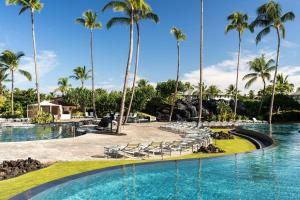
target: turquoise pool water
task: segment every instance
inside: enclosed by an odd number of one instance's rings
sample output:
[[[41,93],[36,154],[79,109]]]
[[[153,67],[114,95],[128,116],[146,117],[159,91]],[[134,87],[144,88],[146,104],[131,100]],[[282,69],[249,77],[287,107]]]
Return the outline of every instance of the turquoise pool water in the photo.
[[[121,200],[125,199],[158,200],[176,199],[181,200],[206,199],[208,200],[239,199],[258,199],[269,200],[274,199],[287,200],[300,200],[300,141],[299,124],[293,125],[273,125],[271,134],[278,143],[276,147],[251,153],[227,157],[211,159],[172,162],[124,167],[120,169],[116,169],[77,179],[48,189],[32,198],[34,200],[81,200],[85,199],[106,200]],[[260,131],[266,134],[269,134],[270,129],[267,125],[248,127],[248,128]]]
[[[65,138],[74,137],[75,132],[75,128],[73,125],[69,124],[64,124],[58,125],[52,124],[54,125],[38,125],[31,127],[1,127],[0,130],[0,142],[16,142],[25,141],[44,140],[54,139]]]

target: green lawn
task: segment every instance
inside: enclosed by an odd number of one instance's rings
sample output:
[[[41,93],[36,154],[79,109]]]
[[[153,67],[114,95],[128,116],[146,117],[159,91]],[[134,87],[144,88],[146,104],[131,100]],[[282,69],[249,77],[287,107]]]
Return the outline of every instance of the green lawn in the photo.
[[[68,176],[80,173],[103,168],[134,163],[150,162],[154,160],[128,161],[117,160],[115,161],[94,161],[72,162],[59,162],[54,164],[47,168],[37,171],[29,173],[19,177],[3,181],[0,181],[0,199],[5,200],[17,194],[39,185]],[[169,159],[168,158],[165,160],[175,160],[197,158],[203,158],[221,156],[228,155],[250,151],[255,150],[255,146],[250,142],[244,139],[237,137],[233,140],[221,140],[215,141],[216,146],[226,151],[226,153],[212,154],[203,154],[203,153],[187,155]],[[229,131],[227,130],[221,129],[224,131]],[[219,129],[215,131],[221,131]]]

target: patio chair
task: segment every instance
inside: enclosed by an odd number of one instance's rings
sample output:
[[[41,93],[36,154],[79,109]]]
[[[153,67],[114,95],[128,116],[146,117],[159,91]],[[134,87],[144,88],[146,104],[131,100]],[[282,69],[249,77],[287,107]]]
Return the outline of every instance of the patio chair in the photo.
[[[173,151],[179,151],[181,156],[182,151],[186,150],[185,149],[183,145],[182,146],[182,141],[172,141],[174,142],[170,142],[164,143],[166,144],[162,147],[165,149],[170,151],[170,157],[172,152]]]
[[[110,147],[104,147],[104,155],[106,155],[108,159],[109,157],[112,158],[120,158],[124,156],[120,153],[120,147],[118,146],[114,146]]]
[[[157,154],[161,154],[161,155],[163,154],[163,150],[162,148],[163,142],[153,142],[147,146],[144,149],[143,147],[143,151],[144,151],[148,153],[148,157],[150,156],[149,154],[152,153],[153,155]]]
[[[144,155],[141,150],[142,150],[142,148],[141,144],[128,144],[125,146],[120,148],[120,152],[121,151],[125,154],[126,154],[136,157],[144,156]]]

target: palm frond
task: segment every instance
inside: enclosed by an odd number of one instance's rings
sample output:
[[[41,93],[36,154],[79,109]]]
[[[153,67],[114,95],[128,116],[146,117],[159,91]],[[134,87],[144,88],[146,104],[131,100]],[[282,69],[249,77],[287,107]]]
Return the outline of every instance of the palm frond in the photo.
[[[281,17],[281,21],[283,22],[292,21],[295,19],[295,14],[292,12],[288,12],[286,13]]]
[[[147,19],[151,20],[155,23],[159,23],[160,19],[158,15],[152,12],[147,12],[143,17],[143,19]]]
[[[226,26],[225,30],[225,34],[226,34],[232,30],[236,29],[237,27],[237,26],[233,24],[230,24]]]
[[[268,34],[270,33],[271,29],[271,27],[269,26],[263,29],[263,30],[259,32],[256,38],[256,43],[257,45],[260,41],[261,43],[262,38]]]
[[[114,10],[112,11],[122,12],[126,10],[127,8],[127,4],[125,2],[119,1],[112,1],[108,3],[102,8],[102,12],[104,12],[110,9]]]
[[[250,88],[257,79],[257,77],[254,77],[248,81],[245,86],[246,89]]]
[[[242,78],[244,79],[242,80],[251,79],[255,77],[257,77],[257,73],[251,73],[246,75]]]
[[[32,77],[30,73],[27,71],[19,69],[19,71],[18,69],[19,73],[26,77],[29,81],[32,81]]]
[[[107,25],[107,29],[109,29],[113,26],[118,24],[119,25],[129,25],[130,23],[130,18],[124,17],[114,17],[112,18],[108,21],[106,27]]]

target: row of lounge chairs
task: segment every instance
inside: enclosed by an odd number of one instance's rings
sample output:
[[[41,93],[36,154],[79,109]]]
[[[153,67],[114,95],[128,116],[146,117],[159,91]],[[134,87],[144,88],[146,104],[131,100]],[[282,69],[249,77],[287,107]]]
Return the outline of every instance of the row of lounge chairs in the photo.
[[[160,155],[162,156],[167,155],[171,156],[173,152],[179,152],[180,155],[184,151],[190,151],[194,152],[194,149],[198,149],[201,147],[206,147],[213,143],[213,140],[211,136],[211,130],[206,128],[205,129],[201,129],[183,126],[178,127],[178,125],[174,126],[173,124],[169,124],[169,126],[165,125],[163,129],[179,134],[182,137],[181,140],[170,142],[153,142],[147,145],[137,144],[128,144],[125,146],[119,146],[105,147],[104,152],[107,157],[115,158],[128,157],[146,157],[144,156],[150,157],[150,155]],[[179,129],[175,129],[175,127]]]
[[[137,157],[141,158],[142,157],[148,157],[158,155],[162,156],[167,155],[171,156],[173,151],[179,152],[181,152],[180,153],[189,149],[189,147],[185,145],[182,141],[174,141],[172,142],[153,142],[147,145],[137,144],[128,144],[124,146],[120,146],[104,147],[104,151],[105,155],[109,158],[120,158]]]
[[[205,121],[201,123],[199,127],[208,127],[212,128],[231,127],[236,127],[244,125],[253,124],[259,124],[268,123],[265,121],[260,121],[253,118],[253,120],[244,120],[224,122],[218,121],[210,121],[212,122]],[[197,123],[195,122],[174,122],[176,123],[171,123],[165,126],[170,127],[174,127],[195,128],[197,127]]]

